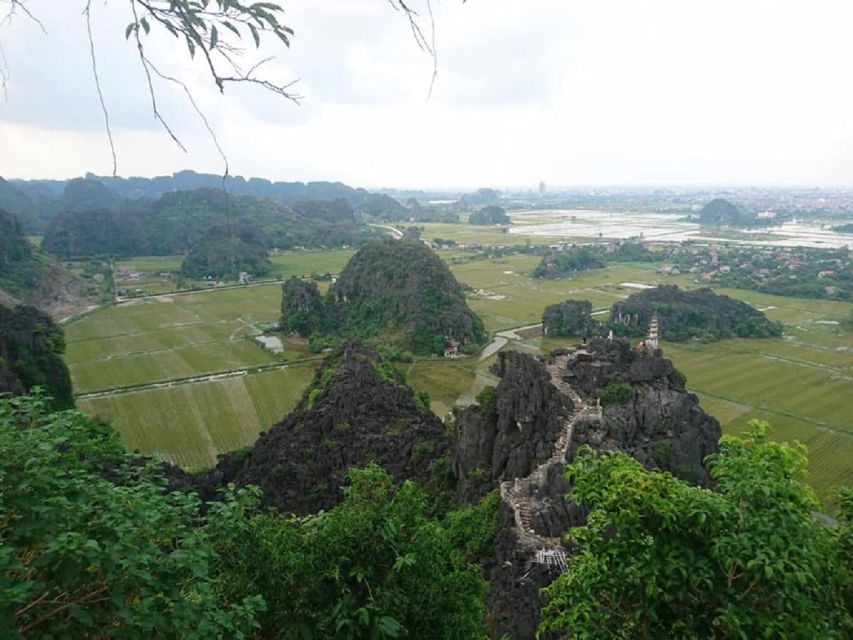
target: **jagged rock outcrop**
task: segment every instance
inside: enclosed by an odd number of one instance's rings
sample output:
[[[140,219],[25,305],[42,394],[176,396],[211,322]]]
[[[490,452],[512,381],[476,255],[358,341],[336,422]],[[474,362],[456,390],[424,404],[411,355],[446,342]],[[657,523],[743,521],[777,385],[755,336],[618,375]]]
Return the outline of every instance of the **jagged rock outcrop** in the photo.
[[[495,542],[493,558],[483,566],[491,586],[488,597],[490,630],[495,639],[505,634],[514,639],[534,638],[542,602],[539,591],[565,568],[566,556],[576,551],[565,544],[567,530],[584,522],[587,512],[583,505],[564,500],[570,486],[563,476],[564,467],[581,445],[626,451],[647,466],[666,469],[702,486],[711,483],[702,462],[706,455],[716,452],[720,431],[719,423],[699,408],[697,398],[686,391],[684,378],[658,350],[635,351],[627,341],[596,339],[580,347],[555,351],[545,361],[511,351],[500,354],[493,370],[502,380],[491,394],[481,395],[481,405],[457,411],[454,466],[461,498],[474,499],[492,486],[482,480],[486,476],[500,485],[505,529]],[[621,396],[606,391],[619,384],[628,392]]]
[[[530,355],[514,351],[500,352],[491,370],[502,379],[495,389],[481,396],[486,407],[475,405],[458,410],[456,416],[456,438],[453,457],[454,474],[460,479],[459,492],[462,499],[475,499],[501,481],[528,475],[535,466],[548,458],[559,435],[562,418],[573,410],[571,400],[560,395],[540,361]]]
[[[565,373],[564,379],[577,390],[593,398],[612,383],[623,382],[632,387],[633,395],[624,404],[605,404],[602,409],[603,419],[601,423],[580,423],[574,431],[573,447],[588,444],[598,449],[618,449],[626,452],[649,468],[657,467],[671,472],[695,484],[708,487],[710,479],[702,462],[706,456],[717,451],[721,430],[719,422],[700,408],[698,398],[686,390],[684,376],[658,351],[651,353],[633,350],[627,341],[596,339],[587,344],[588,356],[580,354]]]
[[[395,368],[372,351],[350,341],[326,359],[295,410],[261,436],[251,449],[224,455],[215,469],[194,479],[193,484],[207,497],[228,482],[259,485],[262,490],[262,502],[284,512],[306,514],[330,508],[340,501],[347,469],[377,462],[397,480],[411,479],[424,483],[429,482],[437,466],[437,461],[448,453],[450,444],[440,420],[431,411],[419,405]]]
[[[71,381],[68,369],[62,357],[65,347],[63,330],[44,313],[29,305],[7,306],[0,304],[0,392],[10,392],[14,394],[26,393],[36,386],[41,386],[52,399],[52,407],[57,410],[72,408],[74,404]]]

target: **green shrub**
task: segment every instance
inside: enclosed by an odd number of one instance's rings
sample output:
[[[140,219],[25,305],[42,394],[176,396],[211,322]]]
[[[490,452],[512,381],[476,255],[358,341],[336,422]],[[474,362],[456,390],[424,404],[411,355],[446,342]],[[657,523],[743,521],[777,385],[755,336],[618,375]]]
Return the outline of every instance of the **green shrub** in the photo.
[[[623,405],[629,402],[633,397],[633,389],[631,385],[622,381],[614,381],[605,386],[599,393],[599,397],[602,405]]]

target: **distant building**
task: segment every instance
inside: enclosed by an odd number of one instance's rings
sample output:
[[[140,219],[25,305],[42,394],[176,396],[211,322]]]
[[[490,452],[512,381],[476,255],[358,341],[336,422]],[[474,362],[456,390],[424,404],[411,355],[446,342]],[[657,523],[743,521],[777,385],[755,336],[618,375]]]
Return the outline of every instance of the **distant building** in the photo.
[[[543,182],[539,182],[538,190],[539,192],[539,197],[544,197],[546,192],[546,184],[543,180]]]

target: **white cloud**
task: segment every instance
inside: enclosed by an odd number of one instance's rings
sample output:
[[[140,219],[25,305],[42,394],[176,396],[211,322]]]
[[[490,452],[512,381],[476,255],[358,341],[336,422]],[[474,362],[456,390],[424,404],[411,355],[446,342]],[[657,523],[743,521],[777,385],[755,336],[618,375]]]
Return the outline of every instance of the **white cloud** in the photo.
[[[251,88],[230,87],[224,97],[217,94],[199,66],[188,61],[174,43],[163,41],[157,53],[190,83],[228,152],[233,172],[287,180],[332,179],[367,186],[467,186],[547,183],[554,184],[852,184],[853,162],[853,87],[847,78],[853,43],[846,31],[853,18],[853,6],[847,0],[779,1],[598,0],[594,2],[547,0],[434,1],[440,73],[430,103],[424,102],[432,71],[430,58],[417,49],[403,19],[382,0],[293,1],[285,3],[296,34],[290,51],[283,51],[267,71],[280,79],[302,78],[303,106],[297,107]],[[41,38],[20,22],[0,33],[14,76],[7,105],[0,105],[0,175],[31,177],[57,177],[110,170],[87,64],[82,20],[67,0],[61,13],[42,1],[44,15],[57,18],[67,29]],[[118,133],[121,174],[158,174],[183,168],[218,170],[216,153],[179,89],[160,87],[161,103],[192,150],[186,157],[154,130],[143,84],[117,15],[104,22],[97,36],[105,57],[104,78]]]

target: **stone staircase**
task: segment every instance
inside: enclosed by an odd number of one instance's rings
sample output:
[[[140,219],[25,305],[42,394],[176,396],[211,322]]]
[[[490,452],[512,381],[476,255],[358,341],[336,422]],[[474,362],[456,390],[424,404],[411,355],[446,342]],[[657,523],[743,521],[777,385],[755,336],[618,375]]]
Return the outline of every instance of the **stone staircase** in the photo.
[[[558,356],[545,367],[553,385],[559,392],[570,399],[573,407],[572,413],[564,419],[559,437],[555,443],[552,455],[544,462],[535,468],[528,476],[502,482],[500,486],[501,497],[513,510],[516,532],[520,544],[535,553],[533,561],[537,563],[555,567],[562,571],[566,570],[565,553],[562,548],[560,538],[539,535],[534,531],[533,516],[536,506],[536,488],[545,486],[550,468],[554,465],[565,466],[566,455],[572,439],[573,427],[582,419],[601,419],[601,407],[597,403],[591,407],[563,378],[562,373],[577,356],[588,353],[583,350],[577,350],[572,353]]]

